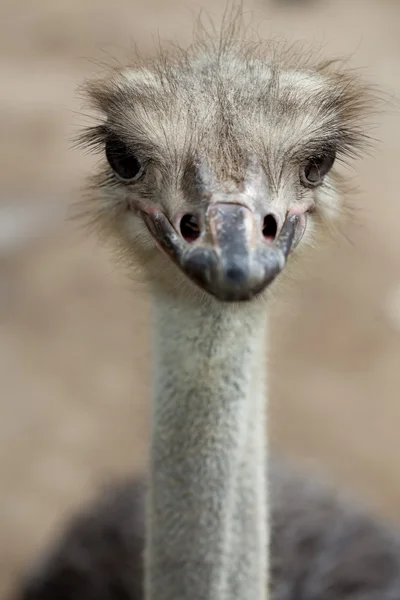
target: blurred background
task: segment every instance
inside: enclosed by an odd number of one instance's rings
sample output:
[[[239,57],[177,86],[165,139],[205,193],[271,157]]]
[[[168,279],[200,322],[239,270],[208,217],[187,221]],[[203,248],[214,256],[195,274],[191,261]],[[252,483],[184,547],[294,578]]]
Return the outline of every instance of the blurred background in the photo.
[[[71,138],[86,118],[75,88],[99,69],[96,63],[125,53],[133,41],[145,52],[152,52],[158,35],[184,43],[190,40],[193,16],[204,6],[218,19],[226,0],[14,0],[0,0],[0,598],[4,595],[25,563],[40,551],[67,517],[105,482],[142,467],[145,458],[149,375],[148,300],[143,289],[135,287],[110,258],[110,253],[68,219],[68,207],[77,197],[84,176],[97,160],[71,148]],[[339,240],[320,253],[284,302],[278,302],[273,332],[271,434],[274,446],[293,458],[304,460],[361,497],[381,513],[400,520],[400,286],[400,112],[394,104],[375,117],[377,143],[371,155],[348,172],[359,191],[351,198],[357,210],[356,226],[346,228]],[[350,55],[350,63],[392,98],[400,98],[400,2],[396,0],[274,0],[257,0],[243,4],[252,10],[261,35],[314,42],[325,56]]]

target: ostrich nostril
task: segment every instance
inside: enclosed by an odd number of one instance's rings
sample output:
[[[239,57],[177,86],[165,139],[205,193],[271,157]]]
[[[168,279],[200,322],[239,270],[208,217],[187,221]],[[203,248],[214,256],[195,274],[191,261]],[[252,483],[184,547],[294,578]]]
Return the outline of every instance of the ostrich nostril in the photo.
[[[273,242],[277,234],[278,227],[277,222],[275,218],[272,214],[269,214],[264,217],[263,226],[262,232],[265,239],[269,242]]]
[[[201,233],[199,224],[197,219],[195,215],[189,214],[185,214],[182,218],[180,222],[180,229],[182,237],[189,243],[191,243],[198,239]]]

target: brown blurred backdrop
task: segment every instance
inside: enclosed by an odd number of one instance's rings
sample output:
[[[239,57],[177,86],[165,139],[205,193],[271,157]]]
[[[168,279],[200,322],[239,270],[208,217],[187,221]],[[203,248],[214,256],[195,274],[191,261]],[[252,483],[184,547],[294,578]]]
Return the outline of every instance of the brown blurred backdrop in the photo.
[[[95,61],[118,55],[133,41],[150,53],[158,34],[185,42],[190,38],[192,16],[204,5],[217,17],[226,0],[0,0],[0,515],[0,598],[26,561],[43,548],[56,529],[81,502],[117,473],[128,473],[144,463],[147,426],[146,403],[149,377],[148,304],[143,290],[131,283],[112,261],[108,252],[66,219],[69,203],[75,199],[83,177],[96,160],[71,149],[70,138],[84,118],[75,87],[97,70]],[[373,153],[349,173],[360,190],[355,199],[359,224],[319,256],[279,309],[273,333],[271,435],[275,445],[291,456],[308,460],[384,513],[400,518],[400,246],[400,112],[394,104],[376,118],[378,143]],[[366,77],[394,98],[400,97],[400,3],[395,0],[323,0],[290,2],[258,0],[251,5],[262,34],[315,42],[326,56],[350,54],[350,65],[362,68]]]

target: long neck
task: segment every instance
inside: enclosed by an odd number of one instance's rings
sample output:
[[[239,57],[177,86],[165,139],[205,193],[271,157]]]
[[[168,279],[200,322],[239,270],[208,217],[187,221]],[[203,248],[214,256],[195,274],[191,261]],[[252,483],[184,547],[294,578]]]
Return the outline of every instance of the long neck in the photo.
[[[266,322],[265,305],[245,305],[231,309],[228,305],[198,306],[193,302],[180,303],[169,297],[158,297],[155,303],[155,362],[150,461],[150,483],[148,505],[146,568],[146,600],[264,600],[267,596],[267,563],[268,557],[267,508],[264,393],[264,349]]]

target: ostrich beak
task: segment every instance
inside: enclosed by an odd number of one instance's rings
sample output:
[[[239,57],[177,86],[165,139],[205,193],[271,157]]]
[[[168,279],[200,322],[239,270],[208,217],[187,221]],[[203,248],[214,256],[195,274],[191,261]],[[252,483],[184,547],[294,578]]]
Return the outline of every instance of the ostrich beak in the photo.
[[[262,218],[248,207],[242,204],[220,202],[209,205],[204,215],[197,239],[188,241],[171,223],[164,213],[158,212],[144,215],[144,220],[150,232],[160,246],[186,275],[201,288],[221,301],[244,301],[249,300],[264,290],[284,268],[295,238],[298,217],[295,215],[287,217],[279,233],[273,242],[266,240],[262,232]]]

